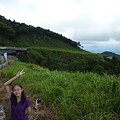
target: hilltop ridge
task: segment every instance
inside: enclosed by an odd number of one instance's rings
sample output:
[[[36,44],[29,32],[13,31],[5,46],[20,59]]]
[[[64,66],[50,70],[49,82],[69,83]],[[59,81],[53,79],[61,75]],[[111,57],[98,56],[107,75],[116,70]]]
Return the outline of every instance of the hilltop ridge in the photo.
[[[35,27],[31,25],[28,25],[24,23],[20,23],[15,21],[7,20],[5,17],[0,15],[0,44],[1,46],[5,46],[28,47],[45,47],[61,49],[73,49],[80,50],[80,47],[78,47],[78,43],[69,39],[62,35],[49,30],[50,29],[44,29],[40,27]]]
[[[116,58],[120,59],[120,55],[109,51],[106,51],[102,53],[101,54],[109,58],[112,57],[110,58],[114,57],[118,57]]]

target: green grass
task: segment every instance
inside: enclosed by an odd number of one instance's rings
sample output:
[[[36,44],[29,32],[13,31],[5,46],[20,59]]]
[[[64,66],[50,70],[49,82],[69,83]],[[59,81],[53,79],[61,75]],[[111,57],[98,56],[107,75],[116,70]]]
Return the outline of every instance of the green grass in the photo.
[[[59,119],[62,120],[119,120],[120,116],[120,105],[119,107],[120,101],[120,77],[112,76],[105,75],[101,76],[97,74],[91,73],[82,73],[78,72],[74,73],[65,72],[57,71],[51,71],[49,70],[33,64],[27,64],[22,62],[16,61],[14,63],[3,70],[2,69],[1,76],[2,78],[9,79],[15,75],[18,71],[23,69],[26,73],[17,80],[14,82],[19,82],[24,85],[24,89],[29,90],[31,94],[35,96],[37,99],[37,97],[41,97],[44,101],[45,104],[56,109],[58,111]]]

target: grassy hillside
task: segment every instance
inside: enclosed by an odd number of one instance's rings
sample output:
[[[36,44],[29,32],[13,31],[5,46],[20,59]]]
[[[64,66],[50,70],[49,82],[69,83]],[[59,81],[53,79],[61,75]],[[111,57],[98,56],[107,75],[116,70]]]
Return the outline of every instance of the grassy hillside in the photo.
[[[94,73],[94,69],[97,65],[101,65],[106,62],[101,54],[94,54],[84,51],[72,51],[65,50],[53,49],[45,48],[47,49],[39,48],[29,48],[26,54],[22,55],[20,55],[19,59],[24,62],[30,63],[34,63],[45,67],[50,69],[51,70],[71,71],[73,72],[77,71],[81,71],[88,72],[93,71]],[[102,74],[103,71],[99,71],[101,70],[97,71]]]
[[[61,72],[56,70],[54,71],[49,71],[49,70],[33,64],[27,64],[22,62],[16,61],[11,65],[6,68],[0,73],[0,77],[5,81],[5,79],[8,79],[14,76],[19,70],[24,69],[26,73],[17,80],[14,82],[19,82],[24,85],[24,89],[30,91],[30,92],[26,94],[31,94],[34,96],[38,97],[42,97],[44,104],[48,105],[57,110],[58,112],[59,120],[119,120],[120,116],[120,109],[119,105],[120,101],[120,77],[112,76],[105,75],[101,76],[97,74],[90,73],[86,73],[84,74],[80,72],[73,73],[65,72]]]
[[[70,50],[72,49],[76,50],[80,50],[81,49],[77,47],[77,42],[72,41],[72,40],[65,37],[57,33],[53,32],[49,30],[44,29],[40,27],[36,27],[29,25],[24,24],[26,23],[19,23],[15,21],[7,20],[4,16],[0,16],[0,45],[3,46],[8,46],[25,47],[40,47],[57,48]]]
[[[79,47],[77,42],[73,41],[72,40],[65,37],[49,30],[46,30],[40,27],[34,27],[30,25],[26,25],[25,23],[19,23],[15,21],[8,20],[4,17],[0,15],[0,44],[1,46],[24,47],[28,48],[26,53],[19,56],[19,60],[26,62],[38,64],[39,65],[50,69],[51,70],[69,71],[72,72],[80,71],[85,72],[95,72],[99,74],[105,74],[103,73],[114,74],[119,74],[120,72],[120,61],[115,58],[110,60],[104,57],[100,54],[94,54],[84,50]]]

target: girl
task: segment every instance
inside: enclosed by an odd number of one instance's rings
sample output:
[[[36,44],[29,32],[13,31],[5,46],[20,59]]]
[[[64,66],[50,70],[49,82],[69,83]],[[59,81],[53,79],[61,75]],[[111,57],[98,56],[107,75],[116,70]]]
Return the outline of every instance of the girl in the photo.
[[[11,102],[11,116],[10,120],[28,120],[28,118],[26,114],[25,115],[26,108],[28,111],[29,115],[32,115],[33,113],[33,111],[30,106],[30,102],[26,97],[24,93],[23,87],[19,84],[15,84],[12,88],[12,91],[11,91],[9,86],[10,84],[11,83],[16,79],[25,73],[23,70],[21,71],[20,71],[16,74],[17,75],[6,82],[4,84],[5,87],[8,94],[9,94]],[[35,105],[33,109],[36,110],[38,105],[37,101],[36,99]]]

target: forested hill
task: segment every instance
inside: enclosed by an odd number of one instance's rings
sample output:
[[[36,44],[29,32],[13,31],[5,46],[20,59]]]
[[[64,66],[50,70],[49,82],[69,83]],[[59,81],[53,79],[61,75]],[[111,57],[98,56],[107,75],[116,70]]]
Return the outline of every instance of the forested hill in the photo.
[[[20,23],[15,21],[8,20],[3,16],[0,15],[0,45],[3,46],[8,46],[25,47],[41,47],[45,47],[61,49],[73,49],[80,50],[79,46],[78,48],[78,43],[59,34],[51,31],[49,29],[47,30],[40,27],[35,27],[31,25],[27,25],[24,23]]]
[[[101,54],[94,54],[89,52],[82,49],[81,50],[80,43],[78,47],[78,43],[59,34],[42,28],[40,27],[35,27],[31,25],[27,25],[24,23],[19,23],[15,21],[7,20],[4,16],[0,16],[0,46],[24,47],[26,47],[28,51],[24,54],[18,56],[18,59],[24,62],[37,64],[44,67],[48,68],[51,70],[56,70],[74,72],[78,71],[81,72],[95,72],[99,74],[105,74],[103,73],[114,74],[119,74],[120,72],[120,62],[116,57],[109,59]]]

